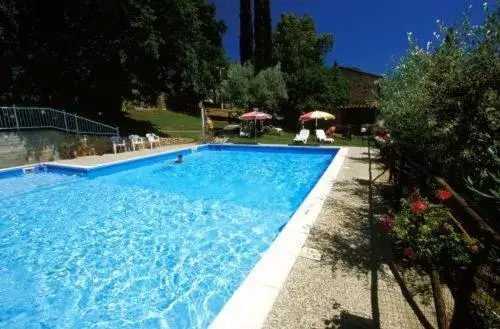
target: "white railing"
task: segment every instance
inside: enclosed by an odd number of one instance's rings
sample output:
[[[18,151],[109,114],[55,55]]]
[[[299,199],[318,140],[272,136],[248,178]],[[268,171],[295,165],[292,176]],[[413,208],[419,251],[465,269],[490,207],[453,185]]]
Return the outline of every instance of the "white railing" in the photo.
[[[114,127],[81,117],[75,114],[50,108],[28,107],[14,107],[0,107],[0,130],[16,130],[37,129],[50,128],[80,134],[109,135],[119,135],[119,131],[118,127]]]

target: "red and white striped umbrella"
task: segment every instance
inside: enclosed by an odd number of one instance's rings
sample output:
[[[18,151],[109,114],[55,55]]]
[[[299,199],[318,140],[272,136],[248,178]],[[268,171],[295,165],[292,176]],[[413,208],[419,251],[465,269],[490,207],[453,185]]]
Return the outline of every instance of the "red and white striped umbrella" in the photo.
[[[272,118],[272,116],[268,114],[263,112],[253,111],[254,112],[249,112],[244,114],[239,117],[239,119],[244,120],[267,120]]]
[[[268,120],[272,118],[272,116],[263,112],[253,111],[248,113],[247,113],[240,116],[239,119],[242,120],[253,120],[254,122],[254,139],[256,142],[256,121],[259,120]]]

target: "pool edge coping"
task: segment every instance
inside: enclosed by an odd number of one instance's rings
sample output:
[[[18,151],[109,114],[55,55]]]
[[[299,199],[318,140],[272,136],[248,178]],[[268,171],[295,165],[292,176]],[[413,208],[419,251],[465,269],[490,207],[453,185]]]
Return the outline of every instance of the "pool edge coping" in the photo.
[[[287,224],[273,242],[223,307],[210,325],[208,329],[261,329],[289,274],[309,234],[309,230],[316,220],[345,160],[349,147],[337,147],[339,150],[334,158],[315,185],[289,220]]]
[[[144,155],[142,156],[126,159],[108,162],[91,166],[84,165],[70,164],[57,163],[57,161],[43,162],[23,165],[19,166],[3,168],[0,169],[0,174],[10,172],[10,171],[15,172],[27,168],[36,167],[34,166],[41,165],[51,167],[66,169],[71,169],[77,171],[84,172],[88,172],[95,169],[104,168],[121,164],[126,163],[138,161],[150,158],[158,157],[182,151],[192,150],[194,148],[205,148],[209,144],[196,144],[196,145],[157,153]]]

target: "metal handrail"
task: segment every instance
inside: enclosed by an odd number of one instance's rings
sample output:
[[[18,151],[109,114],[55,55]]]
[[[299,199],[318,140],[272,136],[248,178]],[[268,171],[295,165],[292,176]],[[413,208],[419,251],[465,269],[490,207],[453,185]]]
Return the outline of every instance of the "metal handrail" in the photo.
[[[11,107],[0,107],[0,130],[16,130],[50,128],[80,134],[109,135],[119,135],[119,128],[108,125],[79,116],[76,114],[51,108],[37,107],[21,107],[13,106]]]

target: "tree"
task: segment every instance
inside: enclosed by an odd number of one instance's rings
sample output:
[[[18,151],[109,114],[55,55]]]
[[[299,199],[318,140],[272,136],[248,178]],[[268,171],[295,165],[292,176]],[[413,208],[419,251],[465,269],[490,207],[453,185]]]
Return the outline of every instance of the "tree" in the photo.
[[[274,53],[275,61],[281,63],[283,72],[290,74],[305,68],[323,66],[325,56],[333,48],[333,35],[325,33],[317,34],[313,18],[309,16],[298,17],[294,14],[283,13],[274,33]]]
[[[253,62],[254,43],[253,34],[253,30],[251,10],[251,0],[240,0],[240,59],[241,63],[249,62]]]
[[[253,102],[253,97],[251,93],[252,81],[254,77],[254,69],[252,64],[247,62],[243,64],[235,63],[230,64],[227,73],[227,77],[221,82],[221,90],[222,96],[225,102],[230,102],[234,106],[241,108],[249,108]]]
[[[290,124],[294,125],[297,120],[301,112],[312,110],[327,110],[333,108],[335,105],[342,104],[348,101],[349,90],[347,82],[340,74],[336,68],[329,68],[320,66],[305,68],[298,71],[294,74],[287,74],[287,84],[289,99],[288,106],[284,107],[282,114],[287,118],[289,118]]]
[[[281,101],[285,100],[287,97],[286,85],[279,65],[260,71],[255,77],[253,66],[249,63],[242,64],[234,63],[229,66],[227,77],[222,83],[222,94],[224,99],[237,107],[248,109],[253,107],[257,107],[262,110],[269,111],[276,111]]]
[[[286,100],[288,97],[287,90],[283,75],[279,64],[274,67],[270,67],[259,72],[252,82],[252,86],[251,90],[255,107],[268,112],[276,112],[282,101]]]
[[[333,46],[333,36],[329,34],[317,34],[313,19],[309,16],[298,17],[293,14],[282,14],[281,19],[278,23],[274,35],[274,52],[275,60],[281,64],[289,96],[288,101],[282,108],[281,114],[285,117],[288,126],[294,127],[297,121],[301,111],[318,109],[327,110],[336,105],[347,102],[349,93],[347,81],[340,74],[338,68],[329,68],[324,66],[324,58]]]
[[[135,91],[139,91],[139,99],[148,102],[154,102],[160,92],[167,92],[169,101],[177,101],[180,107],[184,104],[195,103],[204,96],[219,79],[219,69],[225,62],[221,41],[226,26],[215,18],[215,7],[196,0],[157,0],[146,2],[135,0],[124,2],[116,0],[102,0],[97,7],[89,1],[66,2],[47,6],[42,3],[25,0],[15,1],[3,1],[0,7],[0,74],[0,101],[7,104],[51,106],[81,112],[91,115],[101,111],[116,117],[124,99],[136,97]]]
[[[272,66],[273,62],[272,51],[273,51],[272,36],[271,10],[270,5],[270,0],[254,0],[254,10],[255,48],[254,57],[256,70],[259,71],[268,67]]]
[[[472,26],[468,18],[451,28],[441,26],[441,31],[436,34],[437,46],[420,49],[411,35],[408,53],[392,71],[381,82],[381,114],[397,148],[425,165],[431,172],[444,177],[459,190],[467,192],[463,179],[468,176],[475,182],[480,181],[485,171],[495,169],[488,148],[500,139],[499,109],[500,105],[500,55],[498,46],[500,39],[500,15],[498,9],[488,12],[485,21],[479,26]]]

